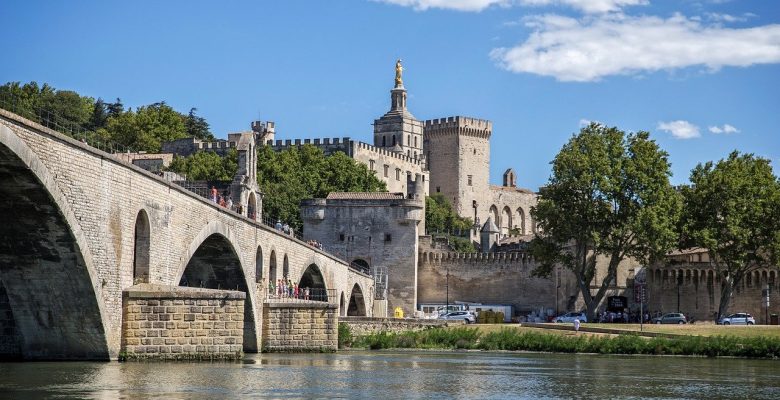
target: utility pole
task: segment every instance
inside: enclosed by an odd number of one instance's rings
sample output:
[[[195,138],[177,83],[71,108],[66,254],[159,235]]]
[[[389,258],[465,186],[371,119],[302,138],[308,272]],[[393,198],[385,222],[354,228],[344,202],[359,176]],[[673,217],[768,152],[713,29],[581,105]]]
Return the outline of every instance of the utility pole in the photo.
[[[445,283],[446,291],[446,304],[445,313],[449,313],[449,266],[447,266],[446,273],[446,285]]]

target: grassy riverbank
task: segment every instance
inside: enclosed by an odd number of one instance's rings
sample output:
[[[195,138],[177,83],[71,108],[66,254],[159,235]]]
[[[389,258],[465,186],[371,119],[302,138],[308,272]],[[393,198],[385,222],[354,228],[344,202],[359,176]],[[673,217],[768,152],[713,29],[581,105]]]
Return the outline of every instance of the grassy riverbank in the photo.
[[[576,353],[670,355],[726,356],[760,358],[780,358],[780,337],[770,336],[745,337],[731,336],[705,336],[687,335],[674,338],[648,338],[629,333],[616,335],[561,334],[560,331],[548,331],[510,327],[504,327],[492,329],[463,327],[444,329],[432,329],[418,332],[390,333],[380,333],[352,339],[342,345],[360,348],[379,349],[402,348],[435,349],[470,349],[494,351],[498,350]]]

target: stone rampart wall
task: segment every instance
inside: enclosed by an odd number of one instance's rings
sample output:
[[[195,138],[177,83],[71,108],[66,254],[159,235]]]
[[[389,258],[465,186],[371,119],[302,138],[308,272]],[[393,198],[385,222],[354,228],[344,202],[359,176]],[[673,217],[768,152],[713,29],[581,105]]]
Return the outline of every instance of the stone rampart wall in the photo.
[[[445,320],[429,319],[374,318],[364,317],[341,317],[339,322],[348,324],[352,336],[363,336],[380,332],[399,333],[409,331],[419,331],[434,328],[447,327],[449,322]],[[460,322],[455,322],[455,324],[460,324]]]
[[[648,269],[646,277],[648,290],[648,311],[653,312],[681,312],[700,321],[714,321],[719,306],[721,291],[721,277],[709,263],[691,263],[682,265],[664,266]],[[760,325],[764,323],[767,314],[780,314],[780,273],[777,269],[765,268],[754,272],[743,280],[733,293],[728,313],[745,312],[750,313]],[[770,307],[767,313],[762,290],[766,289],[768,284],[770,288]],[[629,296],[633,299],[633,288],[629,288]]]
[[[272,302],[266,302],[263,308],[263,335],[262,350],[268,352],[288,352],[318,350],[333,351],[337,350],[338,344],[338,309],[336,305],[322,302],[302,302],[298,303]]]
[[[241,292],[207,289],[165,286],[142,284],[130,288],[124,292],[123,310],[122,355],[128,359],[170,359],[174,360],[195,359],[240,359],[242,355],[244,308],[245,294]]]

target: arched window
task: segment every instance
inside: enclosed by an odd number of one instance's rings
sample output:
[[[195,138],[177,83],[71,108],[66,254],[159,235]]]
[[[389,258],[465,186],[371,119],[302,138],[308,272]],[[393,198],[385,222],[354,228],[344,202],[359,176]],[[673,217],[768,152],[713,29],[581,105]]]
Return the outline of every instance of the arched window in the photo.
[[[250,193],[248,200],[247,209],[247,217],[251,219],[256,219],[257,210],[257,206],[256,197],[254,193]]]
[[[370,272],[370,266],[368,262],[366,260],[357,258],[359,259],[352,260],[352,267],[364,273],[369,274]]]
[[[134,279],[134,284],[141,283],[149,283],[150,265],[150,226],[148,217],[145,210],[140,210],[136,219],[134,235],[133,275]]]
[[[299,288],[309,289],[309,299],[311,300],[327,302],[329,298],[326,288],[324,279],[317,264],[310,264],[305,271],[302,276],[299,283]]]
[[[283,278],[285,279],[289,279],[289,270],[288,257],[285,253],[283,260]]]
[[[386,145],[386,138],[384,135],[382,138],[382,146],[385,147]]]
[[[356,283],[353,287],[351,293],[349,303],[347,310],[347,316],[366,316],[366,310],[364,297],[360,286]]]
[[[520,207],[518,207],[517,212],[518,219],[517,222],[516,226],[519,230],[520,235],[525,235],[526,233],[525,214],[524,210]]]

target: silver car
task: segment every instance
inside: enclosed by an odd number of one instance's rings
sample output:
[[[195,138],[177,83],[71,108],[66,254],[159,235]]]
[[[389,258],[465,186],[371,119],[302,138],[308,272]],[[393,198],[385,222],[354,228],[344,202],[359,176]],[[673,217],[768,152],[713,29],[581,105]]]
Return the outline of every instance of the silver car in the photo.
[[[443,314],[438,316],[438,319],[451,320],[456,320],[463,321],[467,324],[474,323],[476,322],[476,316],[469,311],[455,311],[449,313]]]
[[[727,325],[755,325],[755,319],[750,314],[746,313],[735,313],[725,317],[721,318],[718,322],[718,324]]]
[[[583,312],[570,312],[563,315],[553,318],[552,322],[561,323],[572,323],[576,319],[583,323],[587,321],[587,315]]]
[[[652,322],[656,324],[687,324],[687,318],[683,314],[679,313],[668,313],[660,317],[652,318]]]

